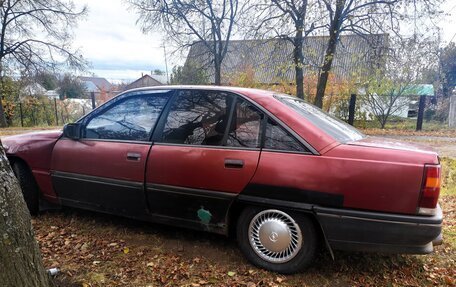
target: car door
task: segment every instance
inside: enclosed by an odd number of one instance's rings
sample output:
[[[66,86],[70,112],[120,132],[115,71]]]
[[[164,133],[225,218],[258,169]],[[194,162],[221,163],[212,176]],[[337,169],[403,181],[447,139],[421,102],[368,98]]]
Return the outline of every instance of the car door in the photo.
[[[237,194],[243,190],[255,173],[260,154],[260,133],[263,114],[251,104],[237,96],[229,93],[216,91],[188,90],[177,93],[169,106],[154,135],[154,141],[147,164],[146,179],[147,196],[150,209],[155,216],[177,219],[181,224],[205,227],[211,227],[214,232],[223,232],[227,210]]]
[[[147,210],[144,194],[144,177],[146,160],[151,146],[151,133],[165,105],[170,97],[170,91],[153,91],[145,93],[134,93],[121,96],[96,110],[82,120],[82,136],[78,141],[62,137],[54,147],[51,166],[52,170],[52,181],[57,194],[63,205],[66,205],[131,215],[143,214]]]

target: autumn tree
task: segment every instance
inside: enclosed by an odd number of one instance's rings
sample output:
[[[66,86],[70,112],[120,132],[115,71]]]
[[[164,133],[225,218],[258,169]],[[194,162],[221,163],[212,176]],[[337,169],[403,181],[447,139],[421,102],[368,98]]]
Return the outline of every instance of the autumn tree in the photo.
[[[191,84],[195,85],[208,84],[208,78],[204,70],[205,69],[200,69],[191,64],[190,64],[188,60],[184,66],[177,66],[173,67],[171,76],[170,83],[174,85],[187,85]]]
[[[18,181],[17,181],[6,157],[3,147],[0,141],[0,176],[2,184],[0,191],[0,263],[0,279],[1,285],[6,287],[27,286],[32,286],[43,287],[50,286],[50,282],[47,274],[43,266],[38,245],[35,239],[30,216],[21,191]]]
[[[85,86],[82,81],[81,81],[76,77],[70,74],[66,73],[61,78],[58,82],[58,92],[60,99],[73,98],[84,98],[85,95],[87,90]]]
[[[389,118],[404,109],[408,109],[410,98],[418,95],[420,89],[418,85],[423,84],[422,79],[422,73],[429,67],[438,62],[436,57],[429,52],[434,49],[434,47],[437,43],[430,39],[423,39],[419,40],[412,38],[408,39],[402,39],[393,44],[391,51],[384,58],[385,64],[378,68],[365,73],[368,77],[364,79],[363,87],[365,94],[362,98],[363,103],[373,115],[383,129]]]
[[[138,13],[139,17],[138,22],[145,33],[161,29],[167,36],[172,43],[177,46],[177,50],[184,50],[191,46],[194,42],[199,41],[204,45],[211,58],[211,62],[214,68],[215,85],[221,85],[221,75],[222,63],[228,50],[228,46],[232,37],[235,24],[241,13],[241,6],[239,0],[191,1],[193,0],[160,0],[156,1],[146,0],[128,0],[131,7]]]
[[[154,69],[152,72],[153,75],[165,75],[165,72],[159,69]]]
[[[326,29],[329,36],[323,62],[321,66],[314,103],[317,107],[322,107],[326,88],[329,76],[332,66],[336,49],[340,41],[340,36],[345,33],[357,34],[361,37],[370,34],[385,33],[389,33],[395,36],[400,36],[401,30],[401,26],[410,25],[415,26],[415,37],[421,37],[421,35],[416,35],[418,25],[426,26],[428,23],[422,22],[431,20],[439,15],[438,6],[445,0],[317,0],[322,2],[326,10],[327,20]],[[378,43],[370,43],[374,45],[378,45]]]
[[[0,0],[0,86],[3,81],[5,74],[22,72],[24,74],[32,75],[39,71],[54,70],[60,67],[67,67],[84,68],[85,62],[77,51],[71,49],[70,43],[72,36],[70,32],[77,22],[86,12],[85,7],[78,10],[72,0]],[[1,102],[4,96],[0,94],[0,127],[5,127],[7,124]]]
[[[47,90],[55,90],[58,86],[58,77],[53,73],[46,71],[39,71],[33,78],[35,82],[39,83],[42,86]]]
[[[439,54],[439,67],[441,71],[441,81],[442,89],[444,96],[449,96],[456,87],[456,46],[454,42],[452,42],[441,50]]]

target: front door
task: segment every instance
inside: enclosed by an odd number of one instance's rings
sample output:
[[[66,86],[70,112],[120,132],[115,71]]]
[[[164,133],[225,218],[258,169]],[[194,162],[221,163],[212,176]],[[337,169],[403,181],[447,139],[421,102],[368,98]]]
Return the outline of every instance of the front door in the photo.
[[[119,97],[96,110],[83,120],[82,138],[78,140],[63,138],[58,141],[54,149],[51,166],[53,185],[63,205],[75,206],[89,209],[120,213],[126,215],[137,215],[144,214],[147,207],[144,195],[144,176],[147,158],[151,145],[150,139],[152,131],[166,103],[170,97],[170,93],[165,91],[156,91],[145,94],[129,94]]]
[[[154,142],[149,157],[146,171],[147,196],[151,212],[158,217],[174,219],[177,224],[208,228],[215,232],[224,232],[227,211],[237,194],[243,190],[255,173],[260,154],[260,129],[263,116],[256,108],[236,95],[217,91],[183,90],[176,95],[165,112],[168,115],[161,120],[154,135]]]

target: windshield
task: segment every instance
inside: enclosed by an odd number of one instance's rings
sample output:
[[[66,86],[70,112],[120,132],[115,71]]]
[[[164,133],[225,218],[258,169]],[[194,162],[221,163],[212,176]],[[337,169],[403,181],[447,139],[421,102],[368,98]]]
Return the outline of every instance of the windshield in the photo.
[[[357,140],[361,139],[365,136],[356,129],[350,125],[330,115],[318,108],[300,99],[284,94],[276,95],[274,96],[285,104],[290,107],[323,131],[338,141],[343,143]]]

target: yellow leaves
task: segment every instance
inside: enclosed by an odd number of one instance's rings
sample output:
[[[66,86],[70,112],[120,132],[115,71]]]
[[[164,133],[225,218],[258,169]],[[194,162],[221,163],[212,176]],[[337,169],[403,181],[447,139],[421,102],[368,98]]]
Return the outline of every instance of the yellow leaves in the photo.
[[[125,247],[124,249],[123,247],[123,252],[124,254],[128,254],[130,251],[131,250],[127,247]]]
[[[283,277],[276,277],[276,281],[277,283],[281,283],[286,279]]]

